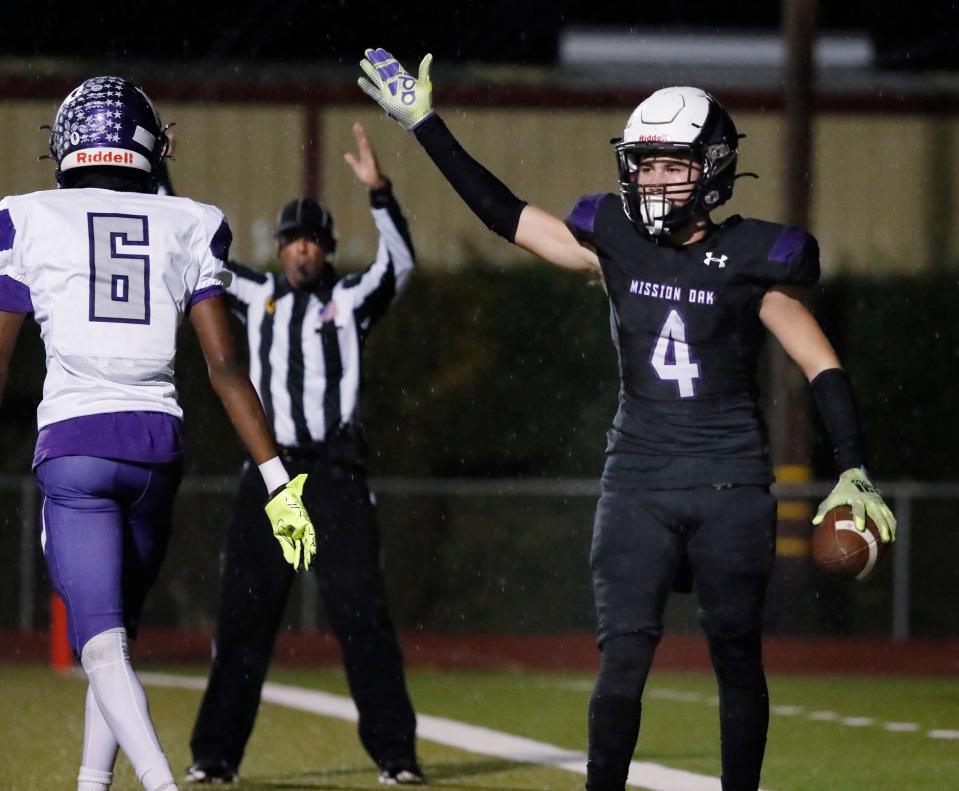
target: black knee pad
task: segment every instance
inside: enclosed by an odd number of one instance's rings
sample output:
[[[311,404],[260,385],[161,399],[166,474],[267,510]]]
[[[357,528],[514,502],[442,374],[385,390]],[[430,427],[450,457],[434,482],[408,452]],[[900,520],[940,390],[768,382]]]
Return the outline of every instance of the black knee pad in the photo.
[[[709,638],[709,648],[716,675],[721,685],[738,687],[751,685],[764,677],[762,662],[761,635],[759,631],[755,631],[733,639],[725,639]]]
[[[745,639],[760,629],[762,620],[762,613],[760,608],[743,608],[729,606],[717,608],[710,612],[700,610],[699,617],[700,626],[710,641],[734,641]]]
[[[644,633],[632,633],[608,638],[601,647],[601,664],[596,686],[597,692],[601,695],[633,698],[641,695],[652,661],[658,638]]]

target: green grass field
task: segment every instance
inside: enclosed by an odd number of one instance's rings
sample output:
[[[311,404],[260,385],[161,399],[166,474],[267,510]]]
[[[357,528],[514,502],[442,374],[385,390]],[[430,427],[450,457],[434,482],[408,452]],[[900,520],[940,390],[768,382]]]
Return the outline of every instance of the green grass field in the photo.
[[[959,683],[958,678],[826,677],[777,676],[769,679],[774,708],[762,786],[778,791],[945,791],[959,788]],[[413,671],[408,676],[417,712],[477,724],[573,750],[585,748],[585,714],[591,679],[581,674]],[[0,791],[60,791],[74,788],[81,743],[84,682],[76,677],[56,677],[43,667],[0,665]],[[245,790],[377,788],[374,768],[357,743],[354,724],[264,703],[242,770]],[[718,777],[718,730],[713,679],[708,675],[656,673],[649,683],[637,759]],[[570,772],[471,753],[423,740],[419,752],[432,784],[446,789],[503,789],[515,791],[583,788],[583,777]],[[189,762],[187,741],[200,694],[192,690],[151,687],[147,689],[162,742],[178,774]],[[272,681],[343,694],[346,686],[339,670],[280,670],[271,674]],[[120,758],[114,790],[133,791],[140,788],[124,759]],[[200,675],[203,668],[176,669],[171,672]]]

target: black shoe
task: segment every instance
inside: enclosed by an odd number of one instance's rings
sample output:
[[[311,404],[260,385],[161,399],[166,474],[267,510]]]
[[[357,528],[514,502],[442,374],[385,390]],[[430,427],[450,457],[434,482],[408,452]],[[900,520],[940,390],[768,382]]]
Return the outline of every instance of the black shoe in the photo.
[[[201,760],[195,762],[188,768],[184,779],[186,783],[201,784],[230,784],[238,781],[238,772],[226,760]]]
[[[418,766],[415,764],[411,765],[386,767],[379,773],[379,783],[385,785],[421,785],[426,783],[426,779]]]

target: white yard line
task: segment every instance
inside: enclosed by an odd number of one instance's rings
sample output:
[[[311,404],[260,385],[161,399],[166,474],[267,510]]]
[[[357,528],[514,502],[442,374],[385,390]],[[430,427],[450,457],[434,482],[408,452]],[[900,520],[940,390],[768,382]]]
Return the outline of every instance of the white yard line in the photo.
[[[771,713],[780,716],[801,716],[805,711],[803,707],[791,705],[773,705],[770,709]]]
[[[921,729],[917,723],[907,722],[887,722],[883,724],[883,729],[893,732],[917,732]]]
[[[816,721],[834,721],[839,719],[839,715],[835,711],[822,710],[820,711],[813,711],[807,715],[809,719]]]
[[[851,727],[868,727],[875,724],[874,718],[862,716],[860,717],[844,717],[839,720],[844,725]]]
[[[474,753],[524,763],[543,765],[586,775],[586,757],[584,753],[458,721],[417,713],[417,735],[421,738]],[[353,722],[357,720],[356,708],[349,697],[289,685],[265,683],[262,700],[294,709]],[[632,761],[627,784],[653,791],[722,791],[718,778],[670,768],[653,763]],[[203,690],[207,679],[200,677],[145,672],[137,674],[145,685],[175,687]]]
[[[890,732],[901,733],[917,733],[923,730],[918,723],[906,722],[881,721],[871,717],[861,716],[845,716],[836,712],[827,710],[817,710],[807,711],[804,707],[789,705],[774,705],[769,708],[771,713],[778,716],[795,717],[803,716],[808,720],[820,722],[833,722],[853,728],[878,727]],[[717,700],[714,696],[708,696],[697,693],[666,688],[655,688],[646,693],[648,697],[679,702],[692,703],[714,706]],[[959,740],[959,730],[949,729],[932,729],[924,733],[929,738],[940,740]],[[578,689],[578,682],[563,683],[563,688]]]

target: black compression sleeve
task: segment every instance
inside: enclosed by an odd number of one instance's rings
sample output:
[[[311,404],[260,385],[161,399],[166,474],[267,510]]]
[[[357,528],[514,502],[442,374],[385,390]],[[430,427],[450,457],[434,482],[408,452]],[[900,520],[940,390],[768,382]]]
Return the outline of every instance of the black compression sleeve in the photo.
[[[832,444],[835,459],[840,472],[853,467],[864,466],[866,461],[863,434],[856,403],[849,378],[844,369],[832,368],[819,373],[811,382],[812,391]]]
[[[468,206],[487,227],[510,242],[514,241],[521,213],[526,203],[515,196],[509,188],[470,156],[462,147],[439,116],[434,113],[415,128],[414,135],[445,177]]]

